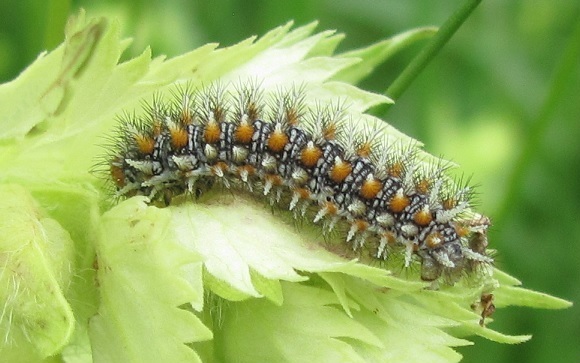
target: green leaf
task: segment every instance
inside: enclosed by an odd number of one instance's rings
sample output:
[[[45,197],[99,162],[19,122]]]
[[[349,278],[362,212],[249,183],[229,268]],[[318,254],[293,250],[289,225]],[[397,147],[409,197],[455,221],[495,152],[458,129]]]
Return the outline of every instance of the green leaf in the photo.
[[[66,91],[72,81],[85,67],[87,62],[95,56],[95,47],[106,26],[104,19],[94,19],[79,29],[70,26],[65,42],[53,51],[49,53],[41,53],[33,64],[29,67],[14,81],[0,85],[0,113],[4,116],[0,121],[0,140],[14,139],[23,137],[35,127],[56,113],[64,99]],[[84,14],[79,17],[84,19]]]
[[[564,309],[572,306],[571,302],[539,292],[534,291],[518,287],[521,283],[519,280],[502,271],[495,269],[494,274],[500,284],[498,288],[494,293],[496,297],[496,306],[499,307],[512,306],[510,305],[547,309]]]
[[[25,357],[31,355],[43,358],[58,353],[69,340],[73,330],[75,320],[71,309],[64,296],[69,285],[74,262],[73,246],[69,235],[55,220],[44,217],[37,204],[26,190],[16,185],[0,185],[0,262],[1,266],[0,277],[0,331],[2,335],[0,341],[0,351],[8,357]]]
[[[352,58],[360,58],[361,62],[354,67],[350,67],[342,70],[332,78],[335,80],[352,84],[356,84],[369,75],[379,65],[383,63],[399,51],[409,46],[418,41],[429,38],[437,32],[437,28],[431,27],[424,27],[410,30],[399,34],[361,49],[346,52],[338,55],[339,57]]]
[[[177,244],[168,227],[170,216],[169,211],[147,206],[142,198],[133,198],[118,205],[103,216],[100,239],[97,246],[98,266],[97,279],[101,301],[97,315],[91,319],[89,329],[93,353],[95,362],[158,362],[162,361],[181,362],[201,361],[196,353],[186,343],[211,339],[212,333],[193,313],[180,307],[203,296],[203,289],[195,290],[182,276],[181,266],[196,262],[197,258]]]
[[[206,271],[218,280],[230,285],[234,290],[249,297],[263,297],[254,284],[258,273],[266,279],[260,279],[260,290],[277,290],[277,280],[300,282],[308,279],[296,271],[318,271],[349,263],[325,250],[315,241],[292,229],[285,223],[270,212],[260,203],[249,199],[226,195],[213,195],[206,197],[212,200],[212,204],[196,203],[185,203],[169,207],[171,214],[171,226],[181,244],[202,257]],[[218,285],[220,291],[213,291],[225,298],[225,286]],[[233,296],[238,295],[232,291]]]
[[[501,307],[513,305],[518,306],[524,306],[545,309],[564,309],[572,306],[572,303],[563,299],[551,296],[547,294],[522,288],[502,285],[495,292],[498,301],[497,306]]]
[[[334,294],[320,289],[289,283],[282,283],[285,300],[283,306],[277,306],[264,299],[253,299],[242,302],[228,304],[223,310],[223,325],[220,329],[219,340],[215,344],[222,347],[225,361],[248,362],[303,362],[307,361],[322,362],[365,362],[350,343],[351,339],[366,346],[382,347],[382,343],[366,328],[355,320],[349,318],[339,310],[331,306],[338,303]]]

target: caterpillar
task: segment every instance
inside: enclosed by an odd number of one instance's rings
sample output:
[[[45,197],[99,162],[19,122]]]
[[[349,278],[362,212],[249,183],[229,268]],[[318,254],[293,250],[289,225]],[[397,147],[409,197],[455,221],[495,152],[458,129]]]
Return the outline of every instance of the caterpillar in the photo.
[[[170,204],[173,197],[190,193],[199,193],[218,184],[232,190],[244,191],[294,212],[296,218],[307,217],[327,234],[339,224],[347,225],[342,239],[356,250],[367,250],[374,259],[385,261],[395,255],[404,256],[404,266],[409,267],[413,261],[420,261],[421,279],[431,282],[443,275],[455,282],[462,273],[474,271],[478,266],[493,263],[492,258],[486,254],[488,218],[470,211],[473,188],[448,176],[446,163],[427,164],[418,159],[416,146],[403,146],[383,140],[378,133],[356,131],[348,124],[344,105],[334,104],[306,107],[304,89],[295,86],[264,98],[264,92],[257,85],[241,85],[229,90],[218,83],[200,90],[178,89],[172,102],[164,102],[159,96],[145,106],[145,116],[126,115],[121,118],[117,135],[107,159],[109,174],[119,197],[146,195],[153,203]]]

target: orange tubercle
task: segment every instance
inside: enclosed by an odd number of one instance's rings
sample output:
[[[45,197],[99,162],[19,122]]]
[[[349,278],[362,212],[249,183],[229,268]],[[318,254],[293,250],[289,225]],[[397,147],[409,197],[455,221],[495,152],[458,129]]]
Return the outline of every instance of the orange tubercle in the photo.
[[[353,224],[356,226],[357,231],[362,231],[366,230],[369,226],[369,224],[367,221],[360,219],[356,219]]]
[[[371,154],[372,150],[372,144],[369,142],[364,142],[358,147],[357,151],[357,155],[364,158],[369,158]]]
[[[431,222],[433,218],[431,213],[428,209],[424,209],[415,213],[414,217],[413,217],[416,224],[420,226],[426,226]]]
[[[403,211],[408,205],[409,207],[410,202],[409,198],[401,192],[396,194],[396,195],[392,197],[389,203],[389,207],[392,212],[399,213]]]
[[[396,162],[388,168],[388,173],[390,176],[399,178],[402,176],[404,169],[404,167],[402,163],[398,162]]]
[[[367,200],[375,198],[381,189],[383,185],[381,181],[372,177],[372,175],[369,175],[365,181],[363,183],[360,190],[360,195]]]
[[[459,237],[464,237],[468,235],[471,231],[467,226],[460,224],[456,224],[455,223],[454,228],[456,232]]]
[[[239,125],[236,129],[234,133],[234,137],[237,142],[244,144],[248,144],[251,142],[254,131],[254,130],[253,126],[247,123],[244,123]]]
[[[395,234],[389,231],[382,233],[382,237],[386,240],[389,245],[394,245],[396,242],[396,238]]]
[[[205,127],[204,134],[204,138],[205,142],[209,144],[213,144],[217,143],[220,139],[220,133],[221,135],[220,127],[218,123],[212,122],[213,123],[208,123]]]
[[[283,150],[286,145],[289,141],[288,137],[285,133],[280,130],[275,130],[270,136],[267,144],[269,149],[274,152],[279,152]]]
[[[122,168],[118,166],[114,165],[110,165],[110,173],[117,187],[121,188],[125,186],[126,185],[125,180],[125,176]]]
[[[301,151],[301,160],[303,165],[309,168],[316,166],[317,162],[322,156],[322,150],[311,142],[309,142],[307,146]]]
[[[142,154],[147,155],[153,153],[155,142],[154,138],[151,137],[147,135],[141,134],[135,134],[134,137],[136,143],[139,151]]]
[[[427,194],[429,191],[431,184],[429,180],[425,179],[419,181],[416,186],[416,191],[421,194]]]
[[[350,163],[337,159],[334,164],[330,171],[330,177],[335,183],[339,183],[343,181],[352,171],[352,167]]]
[[[432,233],[428,235],[425,241],[425,244],[430,248],[435,248],[439,246],[442,242],[442,239],[440,234],[438,233]]]
[[[328,212],[325,214],[332,215],[336,215],[338,211],[338,206],[334,203],[329,201],[325,201],[323,204],[323,209],[324,209]]]
[[[283,180],[282,179],[279,175],[275,174],[267,174],[266,176],[265,174],[265,179],[270,182],[273,186],[279,186],[283,184]]]
[[[456,207],[457,205],[457,200],[453,198],[449,198],[442,201],[442,205],[445,210],[450,210]]]
[[[305,188],[296,188],[292,191],[294,191],[294,193],[298,195],[300,199],[309,199],[311,195],[311,191]]]
[[[171,146],[175,149],[180,149],[186,146],[188,141],[188,136],[187,132],[184,128],[177,126],[170,128],[170,130]]]
[[[253,175],[255,172],[255,168],[251,165],[242,165],[237,168],[238,172],[238,175],[241,175],[243,171],[244,172],[248,175]]]
[[[224,162],[217,162],[211,169],[213,174],[215,175],[219,175],[222,174],[229,169],[227,164]]]

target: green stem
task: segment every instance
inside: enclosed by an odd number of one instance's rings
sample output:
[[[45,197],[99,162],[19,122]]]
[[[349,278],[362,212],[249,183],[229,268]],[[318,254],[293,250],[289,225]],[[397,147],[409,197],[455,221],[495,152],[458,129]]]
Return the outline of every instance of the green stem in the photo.
[[[394,100],[398,99],[425,67],[437,54],[440,50],[469,16],[482,0],[467,0],[453,15],[446,20],[430,43],[420,51],[420,52],[410,63],[388,88],[384,93],[389,97]],[[391,106],[387,104],[387,110]]]
[[[552,115],[559,103],[566,98],[562,96],[570,82],[575,79],[569,75],[574,73],[580,59],[580,20],[580,16],[577,17],[576,27],[569,40],[567,47],[564,51],[563,55],[559,62],[555,71],[552,83],[545,100],[538,112],[536,118],[530,128],[521,153],[515,163],[508,181],[505,196],[502,200],[502,204],[495,216],[495,220],[502,220],[517,204],[517,200],[520,196],[519,191],[527,171],[531,165],[532,161],[536,159],[535,154],[542,152],[540,144],[542,141],[542,137],[553,120]]]

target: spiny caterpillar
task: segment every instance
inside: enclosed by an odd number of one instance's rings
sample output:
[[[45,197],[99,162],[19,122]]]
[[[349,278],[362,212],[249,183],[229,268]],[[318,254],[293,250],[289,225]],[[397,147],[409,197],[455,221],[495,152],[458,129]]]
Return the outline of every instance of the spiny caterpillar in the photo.
[[[471,272],[479,265],[491,263],[492,259],[486,255],[488,218],[469,211],[472,188],[456,183],[445,172],[447,168],[444,164],[427,166],[417,158],[417,146],[403,147],[388,143],[369,132],[363,135],[347,126],[344,109],[337,105],[305,107],[303,92],[295,87],[266,98],[257,86],[240,86],[232,91],[226,91],[223,85],[215,84],[200,91],[179,90],[170,104],[157,98],[148,106],[145,118],[125,117],[120,126],[118,138],[107,162],[119,196],[145,195],[153,202],[170,203],[173,196],[197,192],[218,184],[233,190],[245,190],[295,212],[295,217],[305,216],[315,223],[321,223],[324,233],[330,232],[339,223],[348,225],[343,238],[355,250],[365,250],[376,259],[386,260],[393,254],[404,256],[406,268],[415,260],[421,261],[421,279],[432,281],[444,275],[455,280],[464,272]]]

